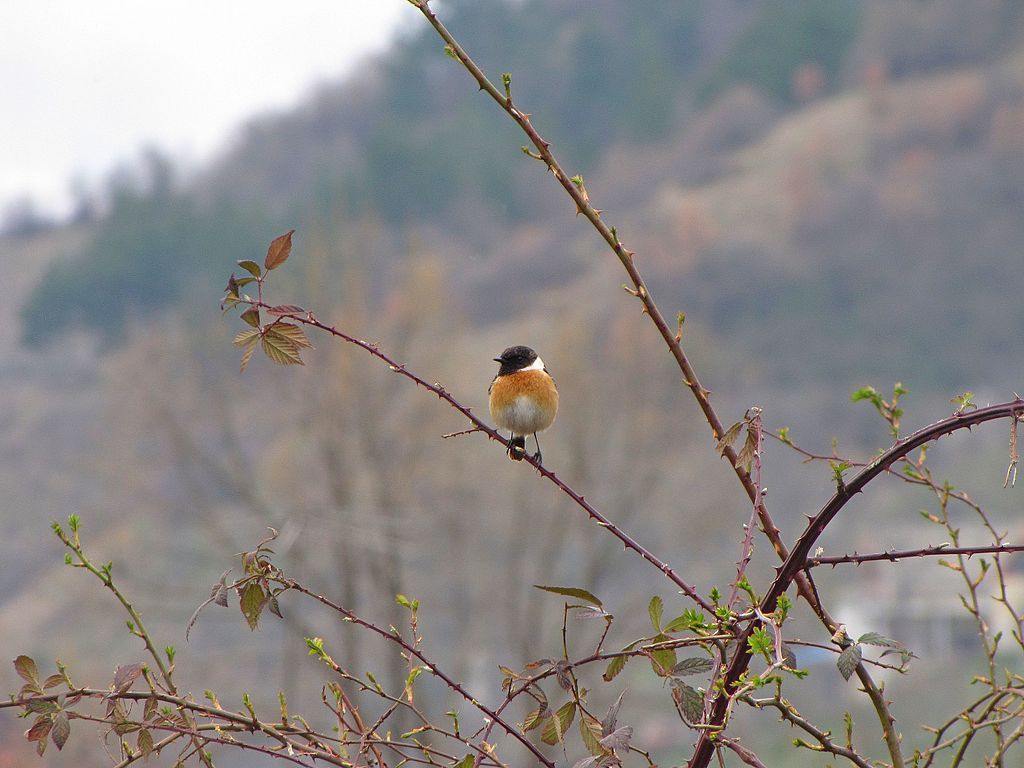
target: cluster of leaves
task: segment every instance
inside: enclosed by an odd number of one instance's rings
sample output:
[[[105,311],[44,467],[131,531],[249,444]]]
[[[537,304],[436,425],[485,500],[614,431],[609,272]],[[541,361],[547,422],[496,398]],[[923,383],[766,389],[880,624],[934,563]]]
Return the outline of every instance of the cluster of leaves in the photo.
[[[248,306],[241,313],[240,317],[250,328],[239,332],[233,340],[233,344],[243,349],[240,370],[244,371],[251,359],[256,347],[260,344],[268,359],[279,365],[304,364],[301,358],[302,350],[313,348],[302,328],[294,323],[288,322],[284,318],[305,314],[305,310],[295,305],[267,306],[263,304],[262,293],[264,282],[271,271],[282,265],[291,253],[293,229],[271,242],[262,268],[253,260],[241,260],[237,264],[249,274],[237,278],[233,272],[229,279],[222,304],[225,309],[241,305]],[[239,290],[251,283],[257,283],[258,294],[255,299]],[[273,319],[264,325],[261,316],[261,307]]]
[[[25,736],[29,742],[35,742],[37,751],[40,756],[44,754],[49,738],[60,751],[70,735],[70,714],[68,708],[79,700],[75,696],[67,697],[63,694],[53,698],[34,698],[26,705],[25,716],[36,714],[36,719],[31,727],[26,731]],[[25,655],[19,655],[13,662],[15,671],[25,682],[18,694],[19,699],[44,696],[46,691],[63,685],[70,689],[73,687],[67,675],[66,668],[58,662],[58,672],[41,681],[36,663],[33,659]]]
[[[891,655],[899,655],[900,659],[898,671],[905,672],[908,664],[916,656],[901,643],[876,632],[868,632],[853,640],[846,635],[845,629],[841,628],[833,637],[833,641],[843,649],[837,660],[837,668],[845,680],[849,680],[863,659],[863,645],[879,647],[886,649],[880,654],[882,658]]]
[[[268,545],[277,537],[278,532],[271,528],[269,534],[259,542],[254,550],[242,553],[241,558],[244,577],[228,586],[227,579],[231,569],[226,570],[211,588],[210,595],[194,612],[187,625],[185,634],[187,639],[202,609],[212,603],[221,607],[228,607],[228,595],[232,589],[238,594],[240,609],[251,631],[256,629],[263,611],[268,610],[277,617],[282,618],[278,597],[286,588],[272,582],[281,575],[281,571],[269,560],[274,551]]]
[[[899,440],[900,420],[904,412],[899,406],[899,402],[902,395],[909,394],[909,390],[905,389],[899,381],[894,385],[892,397],[887,401],[873,386],[865,386],[851,393],[851,401],[856,402],[866,400],[870,402],[889,426],[890,433],[894,440]]]

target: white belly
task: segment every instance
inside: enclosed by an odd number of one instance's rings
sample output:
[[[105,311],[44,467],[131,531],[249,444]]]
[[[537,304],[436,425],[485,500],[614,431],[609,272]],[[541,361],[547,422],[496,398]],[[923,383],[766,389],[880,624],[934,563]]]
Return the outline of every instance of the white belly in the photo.
[[[518,435],[528,435],[547,429],[553,421],[553,413],[537,406],[533,399],[525,396],[521,396],[516,398],[513,404],[493,414],[497,425]]]

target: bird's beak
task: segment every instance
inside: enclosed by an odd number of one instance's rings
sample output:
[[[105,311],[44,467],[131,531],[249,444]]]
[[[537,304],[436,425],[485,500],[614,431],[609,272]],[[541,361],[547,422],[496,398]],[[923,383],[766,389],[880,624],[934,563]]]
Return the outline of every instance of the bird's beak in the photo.
[[[493,358],[493,361],[496,362],[501,363],[503,362],[501,358]]]

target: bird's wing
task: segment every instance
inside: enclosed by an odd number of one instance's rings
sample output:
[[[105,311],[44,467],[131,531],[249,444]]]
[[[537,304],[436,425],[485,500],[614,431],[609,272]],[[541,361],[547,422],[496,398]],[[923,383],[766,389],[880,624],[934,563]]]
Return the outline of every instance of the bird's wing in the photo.
[[[494,382],[497,380],[498,376],[497,374],[492,380],[492,381],[488,388],[488,395],[490,395],[493,387]]]

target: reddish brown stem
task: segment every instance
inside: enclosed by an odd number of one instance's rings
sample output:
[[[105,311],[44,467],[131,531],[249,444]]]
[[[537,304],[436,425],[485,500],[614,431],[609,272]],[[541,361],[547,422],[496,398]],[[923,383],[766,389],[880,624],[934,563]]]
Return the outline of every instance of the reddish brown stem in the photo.
[[[862,554],[855,553],[839,556],[833,556],[811,557],[806,560],[804,567],[810,568],[822,565],[835,565],[847,563],[854,563],[858,564],[867,562],[886,561],[894,562],[903,559],[945,555],[964,555],[968,557],[981,554],[1019,552],[1024,551],[1024,545],[998,544],[972,547],[953,547],[946,545],[939,545],[907,550],[892,550],[885,552]]]
[[[633,551],[657,568],[685,594],[709,613],[714,611],[714,605],[701,596],[693,586],[684,581],[672,567],[657,557],[601,513],[553,472],[542,465],[532,456],[527,455],[523,458],[587,513],[589,517],[621,541],[626,548]],[[291,319],[309,326],[315,327],[349,343],[357,346],[389,365],[392,370],[432,393],[460,413],[474,425],[473,431],[479,431],[508,448],[509,442],[494,429],[474,415],[470,409],[459,402],[439,384],[428,382],[382,352],[376,344],[360,340],[316,319],[312,312],[288,314]],[[254,300],[253,306],[265,307],[270,306]]]

